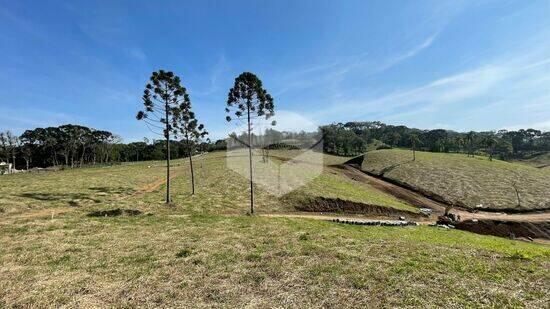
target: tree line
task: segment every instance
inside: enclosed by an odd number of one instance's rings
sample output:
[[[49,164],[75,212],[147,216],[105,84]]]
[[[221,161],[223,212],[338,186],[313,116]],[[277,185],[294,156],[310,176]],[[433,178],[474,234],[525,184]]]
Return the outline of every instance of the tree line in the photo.
[[[376,121],[371,122],[357,122],[339,123],[322,126],[321,130],[324,138],[324,152],[337,155],[346,156],[359,155],[367,151],[372,147],[379,149],[396,147],[435,152],[453,152],[464,153],[471,157],[477,154],[487,155],[491,158],[496,157],[504,160],[527,157],[537,153],[550,151],[550,132],[544,132],[534,129],[506,130],[479,132],[472,131],[468,132],[458,132],[444,129],[424,130],[402,126],[389,125]]]
[[[387,125],[380,122],[352,122],[344,124],[340,123],[322,126],[321,130],[324,141],[323,151],[327,153],[345,156],[359,155],[373,147],[378,149],[396,147],[435,152],[459,152],[469,155],[481,154],[506,159],[523,158],[537,153],[550,151],[550,133],[531,129],[522,129],[515,131],[501,130],[494,132],[469,132],[463,133],[440,129],[432,130],[423,130],[399,126]],[[13,164],[18,169],[55,166],[78,167],[87,165],[154,160],[164,160],[166,156],[166,145],[163,139],[145,139],[139,142],[123,143],[120,137],[110,132],[72,124],[67,124],[57,127],[37,128],[29,130],[18,136],[9,131],[0,132],[0,161]],[[251,133],[252,143],[269,149],[286,148],[303,148],[314,143],[317,135],[304,132],[281,132],[274,129],[267,129],[261,137]],[[227,140],[221,139],[211,143],[208,139],[203,141],[170,140],[170,158],[186,158],[192,148],[194,153],[224,150],[228,147]],[[230,139],[230,146],[248,138],[245,132]]]
[[[123,143],[120,137],[108,131],[98,130],[84,126],[69,124],[56,127],[38,128],[27,130],[18,136],[9,131],[0,132],[0,161],[13,164],[16,169],[26,169],[64,166],[74,168],[84,166],[148,160],[163,160],[165,156],[165,144],[163,140],[150,140],[146,138],[139,142]],[[189,155],[190,142],[183,141],[171,141],[171,154],[173,158],[182,158]],[[212,144],[207,141],[198,142],[192,147],[195,152],[212,151],[218,149],[225,149],[225,140]]]

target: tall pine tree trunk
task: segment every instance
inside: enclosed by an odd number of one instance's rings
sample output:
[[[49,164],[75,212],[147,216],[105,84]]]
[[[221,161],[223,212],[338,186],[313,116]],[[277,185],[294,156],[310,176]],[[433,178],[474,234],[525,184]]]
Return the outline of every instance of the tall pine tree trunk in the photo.
[[[251,214],[255,213],[254,212],[254,199],[253,180],[253,176],[252,151],[251,130],[250,109],[250,105],[251,104],[247,103],[248,109],[247,113],[248,131],[248,136],[249,160],[250,182],[250,206]]]
[[[169,120],[169,108],[167,100],[165,103],[166,126],[166,134],[165,132],[166,140],[166,148],[167,154],[166,152],[167,170],[167,178],[166,182],[167,186],[166,195],[166,203],[170,203],[170,141]]]
[[[192,195],[196,194],[195,193],[195,188],[194,173],[192,157],[192,152],[190,147],[189,155],[190,167],[191,176],[192,190]]]

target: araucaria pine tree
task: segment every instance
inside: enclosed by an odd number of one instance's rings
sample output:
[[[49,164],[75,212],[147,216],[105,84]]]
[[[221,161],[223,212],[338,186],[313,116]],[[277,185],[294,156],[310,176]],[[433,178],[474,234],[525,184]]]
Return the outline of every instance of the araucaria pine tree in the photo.
[[[416,159],[415,152],[416,152],[417,144],[421,143],[420,142],[420,140],[417,134],[411,134],[410,136],[411,148],[413,152],[413,161],[417,160]]]
[[[170,135],[176,137],[178,133],[178,117],[180,105],[184,102],[186,94],[186,89],[181,84],[180,78],[170,71],[159,70],[158,72],[153,72],[150,78],[150,82],[146,84],[142,98],[144,110],[139,111],[136,117],[137,119],[145,122],[147,126],[152,132],[165,138],[166,142],[166,160],[167,164],[166,185],[166,203],[170,203]]]
[[[497,141],[494,136],[490,135],[489,135],[485,137],[484,142],[487,151],[489,155],[489,160],[492,162],[494,149],[497,144]]]
[[[247,144],[249,155],[250,187],[250,213],[254,213],[253,169],[252,158],[252,143],[251,134],[253,121],[258,118],[270,119],[274,114],[274,104],[272,96],[264,89],[261,81],[255,74],[248,72],[244,72],[235,79],[234,86],[229,90],[226,111],[228,114],[225,119],[229,122],[233,120],[242,120],[246,119],[247,125],[247,132],[248,142]]]
[[[476,135],[474,131],[470,131],[466,136],[468,144],[468,158],[471,154],[472,159],[474,156],[474,147],[475,143]]]
[[[200,124],[199,125],[194,113],[191,108],[191,102],[188,94],[184,93],[182,102],[179,107],[178,112],[178,122],[181,134],[183,138],[186,142],[186,147],[188,151],[189,160],[190,166],[192,190],[192,194],[195,195],[195,181],[194,174],[192,157],[194,152],[194,147],[201,139],[205,137],[208,133],[204,128],[204,124]]]

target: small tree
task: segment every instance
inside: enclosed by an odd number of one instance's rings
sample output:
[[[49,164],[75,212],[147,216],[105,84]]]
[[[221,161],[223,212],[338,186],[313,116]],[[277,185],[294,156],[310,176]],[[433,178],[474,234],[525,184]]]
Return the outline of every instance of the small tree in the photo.
[[[8,139],[5,132],[0,132],[0,149],[6,160],[6,163],[10,164],[9,163],[9,155],[10,153],[8,143]]]
[[[455,138],[455,142],[457,149],[457,153],[463,151],[464,143],[464,139],[462,137],[458,136]]]
[[[472,159],[474,156],[474,148],[475,138],[476,136],[474,131],[470,131],[466,136],[468,144],[468,158],[471,154]]]
[[[255,75],[249,72],[244,72],[235,79],[234,86],[229,91],[226,110],[227,114],[233,114],[238,120],[246,117],[247,125],[247,132],[248,144],[247,144],[249,155],[250,187],[250,209],[252,215],[254,211],[253,168],[252,163],[252,141],[251,137],[252,121],[256,118],[265,117],[266,120],[274,115],[274,106],[273,99],[263,87],[261,80]],[[228,122],[233,120],[229,115],[225,117]]]
[[[420,140],[417,134],[411,134],[410,137],[411,146],[413,153],[413,161],[417,160],[416,159],[415,154],[417,144],[421,143],[420,142]]]
[[[34,130],[26,130],[19,138],[22,144],[21,147],[22,148],[21,152],[26,164],[26,170],[29,170],[29,166],[32,160],[33,148],[35,147],[36,139],[36,131]]]
[[[159,70],[158,72],[153,72],[150,78],[150,82],[146,84],[142,99],[145,109],[138,112],[136,119],[144,121],[151,132],[163,136],[166,142],[166,160],[167,164],[166,179],[166,203],[170,203],[170,134],[177,135],[178,121],[177,113],[178,115],[179,106],[182,102],[186,93],[186,89],[180,85],[180,78],[170,71]],[[162,129],[162,132],[157,131]]]
[[[485,145],[489,154],[489,160],[492,161],[493,157],[494,149],[497,144],[497,140],[491,135],[489,135],[485,137],[484,142]]]
[[[204,130],[204,125],[199,123],[195,117],[195,113],[191,109],[191,102],[188,94],[186,92],[183,97],[183,100],[179,107],[178,114],[178,120],[181,133],[186,142],[186,146],[188,153],[190,165],[192,192],[193,196],[195,193],[195,183],[192,157],[194,152],[194,147],[200,140],[209,133]]]
[[[392,143],[394,147],[398,147],[399,145],[400,139],[401,141],[401,136],[398,132],[394,132],[391,137]]]
[[[6,134],[8,144],[10,153],[12,158],[12,168],[15,169],[16,167],[16,156],[18,147],[20,144],[19,138],[15,135],[10,132],[12,131],[7,131]]]

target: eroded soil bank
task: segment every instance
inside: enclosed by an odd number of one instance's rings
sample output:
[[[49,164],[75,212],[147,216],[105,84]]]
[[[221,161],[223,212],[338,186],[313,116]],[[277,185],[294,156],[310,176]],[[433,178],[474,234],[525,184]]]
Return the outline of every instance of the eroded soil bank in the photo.
[[[382,216],[395,217],[403,216],[411,218],[424,218],[423,214],[416,213],[411,211],[401,210],[389,207],[385,207],[377,205],[367,204],[334,198],[315,197],[306,202],[299,205],[295,206],[296,210],[308,212],[327,213],[337,213],[356,214]]]
[[[505,221],[499,220],[483,219],[481,220],[467,220],[459,222],[454,226],[458,229],[480,234],[497,236],[511,238],[528,238],[532,239],[539,238],[550,240],[550,222],[547,221],[535,222]]]

